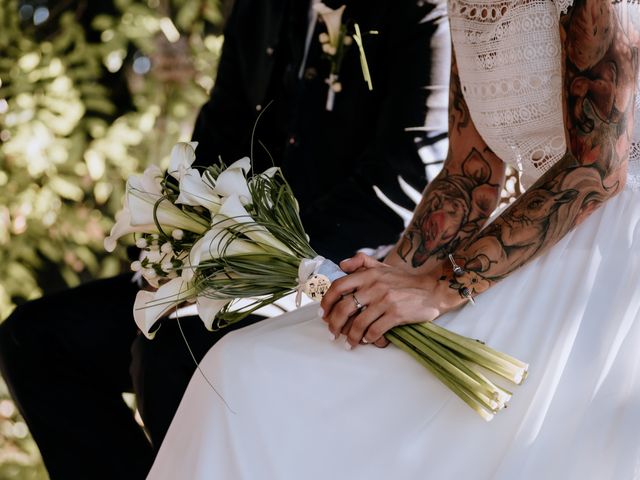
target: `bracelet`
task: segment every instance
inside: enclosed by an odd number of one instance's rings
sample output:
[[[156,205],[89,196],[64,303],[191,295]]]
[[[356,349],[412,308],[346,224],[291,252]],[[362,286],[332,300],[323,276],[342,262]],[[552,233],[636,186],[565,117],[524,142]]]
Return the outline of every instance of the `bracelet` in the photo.
[[[465,274],[467,270],[465,270],[456,263],[454,258],[452,254],[448,254],[448,258],[452,266],[453,272],[454,277],[459,277]],[[469,302],[473,305],[475,305],[475,301],[470,290],[465,286],[463,286],[458,289],[459,294],[463,297]]]

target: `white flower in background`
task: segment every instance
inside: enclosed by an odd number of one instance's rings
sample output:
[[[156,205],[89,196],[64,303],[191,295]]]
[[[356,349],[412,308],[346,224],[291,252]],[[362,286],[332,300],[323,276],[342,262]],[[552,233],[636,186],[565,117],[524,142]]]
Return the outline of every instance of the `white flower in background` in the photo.
[[[147,338],[151,339],[155,336],[155,331],[151,331],[159,319],[166,315],[169,311],[176,307],[181,303],[193,297],[195,292],[192,285],[180,278],[176,278],[160,286],[155,292],[143,291],[139,291],[136,297],[134,305],[134,319],[138,327]]]
[[[198,142],[178,142],[173,148],[171,152],[171,158],[168,173],[180,182],[182,177],[191,167],[196,158],[195,153],[195,149],[197,148]]]
[[[213,328],[213,323],[217,314],[232,300],[230,299],[217,299],[211,298],[201,295],[196,299],[198,314],[202,320],[207,330],[211,331]]]
[[[249,171],[251,167],[251,163],[249,157],[245,157],[228,166],[218,177],[215,181],[213,192],[221,197],[227,197],[237,195],[243,204],[247,204],[251,202],[251,196],[246,179],[246,175]]]
[[[321,2],[318,3],[314,4],[313,8],[325,23],[328,32],[329,40],[329,44],[336,49],[339,48],[342,23],[342,15],[347,5],[343,5],[337,9],[332,9]]]
[[[221,204],[221,200],[219,196],[215,194],[211,186],[202,179],[200,172],[196,169],[189,168],[182,173],[179,184],[179,195],[175,203],[193,206],[201,206],[213,213],[217,212]]]

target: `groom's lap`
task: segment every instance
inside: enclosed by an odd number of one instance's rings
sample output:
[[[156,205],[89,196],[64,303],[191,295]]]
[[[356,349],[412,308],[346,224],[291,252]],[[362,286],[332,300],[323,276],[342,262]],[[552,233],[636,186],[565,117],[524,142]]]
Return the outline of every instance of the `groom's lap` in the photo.
[[[154,340],[149,340],[138,334],[132,315],[133,303],[138,287],[129,274],[93,282],[20,305],[0,326],[0,369],[41,450],[52,478],[75,478],[73,471],[102,465],[102,460],[109,450],[118,454],[129,473],[118,472],[119,478],[143,478],[151,460],[149,445],[121,396],[122,392],[135,391],[139,409],[154,447],[159,448],[196,366],[193,355],[198,362],[213,345],[228,332],[259,321],[261,317],[253,317],[220,331],[208,332],[198,318],[190,317],[180,320],[187,342],[174,320],[165,319]],[[107,476],[117,474],[107,468],[103,473]],[[70,443],[81,445],[80,450],[69,447]]]
[[[132,413],[122,399],[122,392],[132,390],[128,367],[131,361],[130,346],[137,333],[131,311],[137,287],[129,274],[93,282],[30,302],[18,307],[0,327],[0,369],[39,446],[52,478],[80,478],[87,473],[86,469],[100,467],[92,478],[143,478],[151,461],[151,449],[142,431],[135,423]],[[103,461],[114,454],[119,458],[118,464]]]

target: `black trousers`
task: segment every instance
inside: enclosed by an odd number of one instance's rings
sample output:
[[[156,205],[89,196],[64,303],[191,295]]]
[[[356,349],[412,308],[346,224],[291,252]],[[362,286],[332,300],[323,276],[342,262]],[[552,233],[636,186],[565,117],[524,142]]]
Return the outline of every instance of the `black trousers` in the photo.
[[[21,305],[0,327],[0,370],[39,447],[52,480],[87,479],[144,479],[151,465],[155,448],[159,447],[196,365],[174,321],[166,320],[152,342],[138,334],[132,316],[132,308],[137,288],[128,274],[91,283]],[[207,332],[198,318],[185,318],[180,321],[197,360],[226,332]],[[132,413],[123,400],[122,392],[137,392],[138,406],[152,442],[135,421]]]

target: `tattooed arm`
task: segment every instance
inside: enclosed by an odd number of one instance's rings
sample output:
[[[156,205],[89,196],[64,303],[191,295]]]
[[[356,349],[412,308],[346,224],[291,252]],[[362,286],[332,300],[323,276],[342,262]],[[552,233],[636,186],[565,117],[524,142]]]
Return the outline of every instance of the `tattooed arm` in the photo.
[[[396,310],[384,311],[384,305],[392,301],[401,305],[407,314],[413,313],[412,321],[427,321],[437,317],[441,311],[459,303],[459,297],[446,282],[423,277],[425,272],[430,272],[440,265],[450,252],[478,233],[498,204],[505,174],[505,165],[488,147],[474,126],[462,93],[455,57],[452,60],[449,95],[449,152],[441,173],[428,185],[416,210],[412,222],[394,251],[385,259],[385,265],[397,267],[387,269],[373,268],[355,273],[335,282],[322,301],[325,317],[333,334],[348,333],[350,345],[357,345],[365,333],[380,346],[386,342],[381,335],[398,321],[403,322],[407,316]],[[362,254],[340,265],[348,272],[353,272],[361,267],[375,267],[383,265]],[[434,306],[425,301],[426,296],[438,289],[447,298],[447,305]],[[369,307],[355,317],[355,301],[346,293],[356,291],[358,300]],[[378,277],[381,273],[385,276],[383,281]]]
[[[454,255],[458,263],[465,267],[467,274],[455,279],[450,270],[442,272],[452,288],[460,292],[467,287],[473,294],[480,293],[553,245],[606,201],[621,190],[624,184],[633,123],[634,101],[638,62],[636,35],[626,15],[620,18],[609,1],[595,0],[577,0],[570,11],[561,18],[560,30],[563,47],[564,89],[564,114],[568,150],[564,157],[547,172],[492,224],[466,244],[459,247]]]
[[[449,152],[442,171],[426,188],[422,200],[415,210],[413,219],[396,248],[386,259],[386,263],[426,271],[430,270],[467,239],[478,233],[498,204],[505,174],[505,165],[488,147],[474,126],[462,93],[455,56],[452,60],[449,97]]]
[[[353,271],[358,267],[366,267],[335,282],[321,303],[330,329],[335,334],[346,328],[349,344],[354,347],[364,338],[368,343],[384,344],[383,334],[395,325],[431,320],[463,303],[462,293],[466,288],[474,294],[483,292],[515,270],[551,247],[602,204],[621,190],[624,186],[633,122],[633,113],[638,64],[638,35],[630,21],[626,1],[614,9],[609,0],[576,0],[573,7],[561,19],[560,29],[563,53],[564,99],[564,117],[568,147],[567,154],[484,230],[477,232],[484,218],[472,227],[471,215],[432,217],[433,213],[440,213],[439,206],[451,204],[450,188],[432,186],[427,189],[412,226],[398,248],[397,256],[389,260],[396,265],[404,259],[416,267],[408,271],[380,264],[369,257],[360,256],[341,264],[346,271]],[[466,145],[467,152],[474,148],[492,168],[495,158],[485,147],[478,148],[479,135],[451,139],[452,149],[449,160],[454,166],[465,155],[456,155],[456,149]],[[460,84],[452,82],[451,108],[452,112],[451,132],[456,136],[457,126],[473,128],[466,109],[460,109],[454,93]],[[437,261],[452,246],[456,260],[468,271],[465,275],[454,277],[449,261]],[[438,180],[453,179],[457,175],[468,176],[461,163],[457,170],[449,166]],[[492,176],[484,182],[492,187],[499,185],[501,178],[492,171]],[[356,294],[358,302],[369,307],[357,313],[350,293]],[[471,213],[472,202],[463,203]],[[464,218],[449,223],[443,219]],[[453,225],[450,231],[442,227]]]

